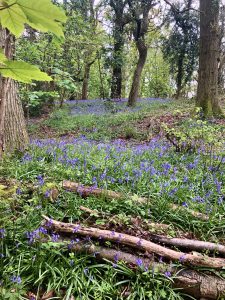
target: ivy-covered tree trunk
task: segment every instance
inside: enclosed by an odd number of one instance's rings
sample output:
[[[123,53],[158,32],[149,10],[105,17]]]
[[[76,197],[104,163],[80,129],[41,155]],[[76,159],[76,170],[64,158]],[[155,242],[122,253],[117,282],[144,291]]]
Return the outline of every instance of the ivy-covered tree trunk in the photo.
[[[7,78],[0,77],[0,157],[2,157],[4,153],[11,152],[16,149],[24,149],[28,143],[28,136],[26,128],[25,120],[21,102],[18,96],[18,89],[17,84],[14,80]],[[4,52],[5,56],[9,59],[13,59],[14,47],[14,38],[7,30],[0,28],[0,47]]]
[[[117,98],[121,98],[122,88],[122,75],[123,55],[124,44],[123,31],[123,26],[121,26],[115,25],[114,41],[113,60],[112,82],[111,87],[111,97],[112,99]]]
[[[219,0],[200,0],[200,46],[199,69],[198,87],[197,94],[197,106],[202,108],[203,112],[205,116],[213,116],[220,115],[222,112],[219,104],[218,89],[218,72],[219,50]]]

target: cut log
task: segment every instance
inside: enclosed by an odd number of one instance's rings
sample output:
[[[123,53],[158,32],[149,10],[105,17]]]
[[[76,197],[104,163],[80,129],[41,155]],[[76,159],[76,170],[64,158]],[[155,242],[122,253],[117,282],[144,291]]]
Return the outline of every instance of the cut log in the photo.
[[[187,239],[177,238],[169,238],[164,236],[156,235],[152,235],[151,238],[151,240],[158,243],[162,243],[168,245],[170,245],[178,247],[187,248],[192,250],[205,251],[203,250],[214,251],[220,253],[225,254],[225,246],[220,244],[210,243],[212,242],[207,242],[196,240]]]
[[[122,261],[126,263],[141,267],[152,271],[157,270],[158,273],[163,273],[167,272],[174,276],[173,280],[174,284],[173,283],[174,288],[179,288],[183,292],[192,296],[198,299],[206,298],[207,299],[218,299],[225,294],[225,280],[215,276],[198,272],[194,270],[188,269],[180,269],[177,267],[171,265],[160,263],[156,263],[152,260],[145,258],[121,251],[116,250],[103,247],[99,247],[94,245],[89,245],[78,243],[69,248],[70,250],[81,253],[89,254],[93,254],[97,259],[106,259],[112,262],[116,265],[117,263]]]
[[[89,228],[83,227],[79,224],[72,224],[60,222],[49,218],[45,216],[43,216],[46,222],[44,226],[52,228],[56,232],[76,234],[106,240],[126,245],[151,253],[153,253],[171,260],[174,261],[178,261],[183,264],[187,265],[220,269],[225,266],[225,259],[219,258],[213,258],[205,255],[197,254],[191,254],[172,250],[143,239],[122,233],[106,230],[101,230],[97,228]]]
[[[79,183],[68,181],[66,180],[62,182],[62,188],[68,191],[78,193],[81,197],[86,198],[89,196],[102,197],[104,197],[110,199],[115,199],[119,200],[122,199],[126,199],[127,197],[125,194],[109,190],[104,190],[104,189],[87,186],[84,186]],[[175,204],[171,204],[169,205],[172,210],[184,210],[191,214],[193,216],[200,219],[205,220],[209,220],[209,217],[206,215],[192,210],[188,208],[184,207]],[[149,203],[151,199],[143,197],[140,197],[136,195],[132,195],[128,198],[137,203]]]

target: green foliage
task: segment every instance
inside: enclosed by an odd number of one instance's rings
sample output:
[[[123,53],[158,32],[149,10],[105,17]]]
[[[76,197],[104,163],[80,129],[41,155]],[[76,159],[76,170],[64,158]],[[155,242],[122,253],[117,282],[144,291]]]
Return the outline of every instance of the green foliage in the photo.
[[[27,24],[36,29],[45,32],[49,31],[53,32],[56,36],[62,37],[63,33],[62,28],[60,23],[65,22],[67,18],[62,10],[58,7],[52,4],[51,0],[41,0],[37,1],[33,0],[5,0],[0,2],[0,14],[1,24],[4,28],[8,28],[9,31],[17,37],[18,37],[23,33],[24,29],[24,24]]]
[[[163,40],[163,46],[162,48],[165,59],[169,62],[171,72],[178,88],[184,91],[187,86],[191,81],[198,62],[198,51],[199,29],[199,16],[194,10],[188,9],[188,2],[184,3],[178,2],[174,4],[175,9],[171,8],[166,18],[166,21],[169,32],[169,38],[167,33]],[[184,10],[181,14],[180,12]]]
[[[203,148],[205,149],[206,153],[212,153],[213,152],[222,154],[224,150],[223,149],[223,144],[224,128],[218,125],[211,123],[206,120],[199,119],[200,110],[198,108],[194,117],[187,120],[180,125],[176,127],[168,127],[165,123],[163,126],[167,138],[175,147],[177,152],[186,151],[194,151],[194,152]],[[174,113],[179,115],[180,111],[175,111]]]
[[[197,238],[218,243],[224,239],[225,220],[219,216],[224,215],[224,171],[222,163],[219,168],[212,168],[221,162],[222,150],[215,155],[214,151],[184,152],[178,153],[163,140],[154,139],[149,143],[141,143],[137,140],[127,146],[120,141],[105,143],[83,137],[71,139],[48,139],[35,140],[26,152],[9,157],[5,156],[4,161],[0,162],[0,178],[14,178],[12,182],[3,182],[0,186],[0,193],[9,192],[7,201],[0,201],[0,229],[5,228],[5,237],[0,239],[0,257],[1,279],[0,293],[3,299],[23,299],[28,291],[35,292],[40,299],[44,291],[55,290],[55,297],[72,297],[87,299],[116,299],[121,300],[121,294],[124,290],[129,291],[128,300],[160,299],[183,300],[188,298],[172,287],[174,278],[167,278],[156,269],[131,268],[123,263],[113,264],[108,261],[97,263],[95,257],[71,252],[64,243],[54,244],[50,235],[43,235],[33,243],[29,242],[29,234],[41,226],[42,214],[48,215],[55,219],[97,226],[112,228],[135,230],[132,218],[141,219],[140,227],[151,222],[166,223],[171,227],[167,233],[170,237],[186,233]],[[121,126],[123,133],[128,124],[140,121],[147,110],[155,116],[164,114],[178,106],[176,102],[170,102],[157,109],[152,105],[139,112],[97,116],[69,116],[67,109],[55,111],[48,123],[64,130],[77,130],[83,126],[83,134],[87,128],[91,138],[112,138],[117,126]],[[75,194],[60,189],[60,182],[65,179],[72,180],[87,185],[94,185],[125,193],[125,197],[122,201],[91,197],[84,199]],[[213,125],[203,123],[193,117],[189,123],[196,133],[192,136],[186,137],[185,142],[189,139],[203,140],[205,144],[215,142]],[[170,204],[182,205],[208,215],[210,221],[206,222],[192,216],[184,208],[173,212],[169,208]],[[140,204],[131,201],[130,195],[150,197],[151,202]],[[98,215],[93,214],[88,218],[80,209],[80,205],[99,211]],[[47,191],[56,186],[59,190],[59,196],[51,202]],[[189,128],[179,124],[175,131],[188,133]],[[225,277],[224,270],[220,270],[218,276]],[[104,243],[104,247],[112,247],[112,243]],[[90,129],[97,128],[98,134],[94,131]],[[180,107],[184,107],[185,103],[180,103]],[[190,108],[190,102],[185,105]]]
[[[39,81],[50,81],[53,79],[45,73],[40,71],[38,67],[35,66],[22,61],[3,60],[3,64],[4,65],[0,64],[0,72],[4,77],[8,77],[21,82],[26,83],[31,83],[33,79],[34,80]]]
[[[143,71],[143,77],[144,79],[141,85],[141,92],[143,97],[147,97],[151,94],[151,97],[161,98],[165,98],[170,97],[173,93],[173,88],[171,84],[171,76],[169,66],[167,62],[163,57],[161,50],[156,48],[157,49],[149,49],[147,61]]]
[[[30,116],[39,116],[44,112],[45,112],[47,108],[51,108],[51,110],[55,103],[59,98],[59,96],[57,92],[53,92],[35,91],[32,92],[24,90],[21,90],[20,94],[24,109],[25,113]]]
[[[0,2],[0,18],[1,26],[7,29],[18,38],[23,33],[25,24],[27,24],[36,29],[45,32],[50,31],[59,37],[63,37],[63,33],[61,23],[66,21],[66,15],[60,8],[52,4],[51,0],[41,0],[37,1],[33,0],[5,0]],[[24,62],[18,61],[14,61],[8,60],[1,52],[0,59],[0,72],[2,76],[7,77],[26,83],[30,83],[34,80],[41,81],[52,81],[51,77],[41,71],[36,67]]]

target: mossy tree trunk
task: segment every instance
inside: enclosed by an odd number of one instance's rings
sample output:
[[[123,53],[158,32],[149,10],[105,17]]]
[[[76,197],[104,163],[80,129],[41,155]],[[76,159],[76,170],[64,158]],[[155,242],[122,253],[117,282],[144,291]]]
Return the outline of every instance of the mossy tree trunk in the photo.
[[[3,155],[5,151],[5,153],[11,152],[17,149],[24,149],[28,143],[28,137],[22,104],[19,98],[18,93],[18,88],[17,84],[14,80],[7,78],[0,77],[0,159]],[[7,30],[0,28],[0,47],[4,52],[5,56],[9,59],[13,59],[15,41],[13,36]]]
[[[222,114],[222,112],[219,104],[218,87],[218,73],[219,51],[219,0],[200,0],[200,46],[199,69],[198,87],[197,94],[197,106],[201,108],[203,112],[205,117],[212,116],[217,116]]]
[[[126,24],[129,23],[129,19],[127,19],[127,15],[125,13],[125,7],[127,3],[127,1],[121,0],[120,1],[116,0],[110,0],[109,3],[111,7],[113,10],[113,34],[114,44],[113,49],[112,70],[111,93],[111,98],[113,99],[117,99],[121,98],[122,90],[122,88],[123,72],[122,72],[124,60],[123,56],[124,48],[124,42],[125,44],[124,37],[124,29]]]

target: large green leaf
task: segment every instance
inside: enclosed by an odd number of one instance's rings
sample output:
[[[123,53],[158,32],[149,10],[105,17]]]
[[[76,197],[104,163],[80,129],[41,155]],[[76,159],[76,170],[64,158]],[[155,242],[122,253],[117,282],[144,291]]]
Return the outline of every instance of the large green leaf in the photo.
[[[60,22],[65,22],[67,18],[63,10],[62,10],[58,7],[57,6],[52,4],[51,0],[17,0],[17,2],[20,6],[24,13],[27,17],[28,20],[28,24],[34,28],[41,31],[50,31],[57,35],[58,36],[63,36],[63,33],[62,28]]]
[[[53,79],[45,73],[40,71],[37,67],[21,61],[16,61],[6,60],[5,62],[4,60],[4,65],[0,65],[0,72],[2,76],[11,78],[18,81],[26,83],[31,83],[33,79],[34,80],[41,81],[50,81]]]
[[[51,2],[51,0],[0,0],[0,22],[2,26],[6,28],[17,37],[21,35],[24,29],[24,25],[25,23],[38,30],[45,32],[50,31],[56,35],[62,38],[63,34],[61,22],[65,22],[67,18],[63,10],[62,10]]]
[[[1,10],[0,11],[0,22],[2,26],[2,27],[6,28],[16,36],[20,36],[24,30],[24,23],[27,23],[27,18],[26,16],[18,4],[15,3],[15,0],[8,0],[4,1],[0,1]]]

